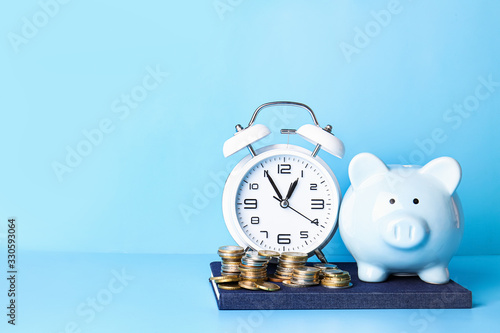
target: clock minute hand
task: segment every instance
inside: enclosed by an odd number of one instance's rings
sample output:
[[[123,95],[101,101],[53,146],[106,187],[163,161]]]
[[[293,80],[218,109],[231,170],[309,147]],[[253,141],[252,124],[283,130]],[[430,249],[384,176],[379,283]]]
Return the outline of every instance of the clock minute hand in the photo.
[[[290,199],[290,198],[294,191],[298,183],[299,179],[298,177],[294,182],[291,183],[287,194],[284,200],[286,200]]]
[[[281,202],[282,203],[282,208],[289,208],[295,212],[311,222],[312,223],[318,225],[318,223],[316,220],[312,220],[295,209],[289,205],[287,201],[279,198],[275,196],[272,197]],[[285,204],[284,206],[283,204],[284,202]]]
[[[267,178],[268,178],[273,188],[278,196],[280,201],[283,200],[282,196],[273,180],[269,174],[267,174]]]

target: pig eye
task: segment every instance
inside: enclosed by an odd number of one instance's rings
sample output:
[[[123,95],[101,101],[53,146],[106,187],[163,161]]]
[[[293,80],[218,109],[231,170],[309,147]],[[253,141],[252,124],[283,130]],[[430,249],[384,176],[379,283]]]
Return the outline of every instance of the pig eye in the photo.
[[[415,205],[419,204],[419,199],[418,198],[414,198],[413,201],[413,202]]]
[[[389,200],[390,204],[394,204],[395,203],[395,199],[392,198]]]

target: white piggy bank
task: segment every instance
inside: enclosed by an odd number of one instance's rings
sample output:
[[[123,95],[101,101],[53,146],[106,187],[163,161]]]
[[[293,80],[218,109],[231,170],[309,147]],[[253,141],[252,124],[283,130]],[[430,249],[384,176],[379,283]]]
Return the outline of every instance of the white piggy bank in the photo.
[[[434,159],[424,166],[388,166],[373,154],[361,153],[353,158],[349,166],[349,177],[352,184],[345,195],[341,206],[339,218],[339,230],[344,243],[357,262],[359,279],[366,282],[382,282],[392,273],[415,273],[425,282],[437,284],[447,283],[449,279],[448,264],[460,244],[463,233],[463,220],[460,202],[455,191],[461,179],[461,167],[455,159],[448,157]]]

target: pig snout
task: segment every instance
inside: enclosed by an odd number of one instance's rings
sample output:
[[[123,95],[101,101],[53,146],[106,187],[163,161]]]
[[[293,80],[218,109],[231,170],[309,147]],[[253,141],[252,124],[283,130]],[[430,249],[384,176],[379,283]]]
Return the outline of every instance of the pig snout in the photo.
[[[398,216],[385,217],[380,224],[380,231],[382,237],[386,243],[394,247],[402,249],[408,249],[413,248],[423,243],[426,239],[429,233],[429,228],[425,220],[421,218],[408,215],[396,215]]]

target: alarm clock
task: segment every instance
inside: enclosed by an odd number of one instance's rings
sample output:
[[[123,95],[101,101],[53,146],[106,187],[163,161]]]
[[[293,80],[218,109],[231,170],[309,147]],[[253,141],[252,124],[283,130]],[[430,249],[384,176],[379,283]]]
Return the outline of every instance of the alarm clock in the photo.
[[[321,250],[330,241],[337,229],[337,220],[341,197],[338,181],[330,168],[317,154],[321,149],[339,158],[344,156],[345,149],[342,141],[331,133],[332,128],[329,124],[323,128],[319,125],[314,112],[305,104],[286,101],[278,101],[263,104],[256,109],[247,127],[236,125],[236,134],[224,143],[223,154],[228,157],[243,149],[248,149],[249,154],[242,159],[230,173],[224,187],[222,202],[223,214],[226,225],[233,239],[242,247],[255,250],[273,250],[281,253],[290,251],[307,253],[309,257],[315,254],[323,263],[327,261]],[[270,130],[264,124],[253,124],[260,111],[271,106],[294,106],[308,111],[314,124],[305,124],[297,129],[281,129],[281,134],[295,134],[316,145],[313,151],[292,144],[274,144],[255,150],[251,145],[271,134]]]

